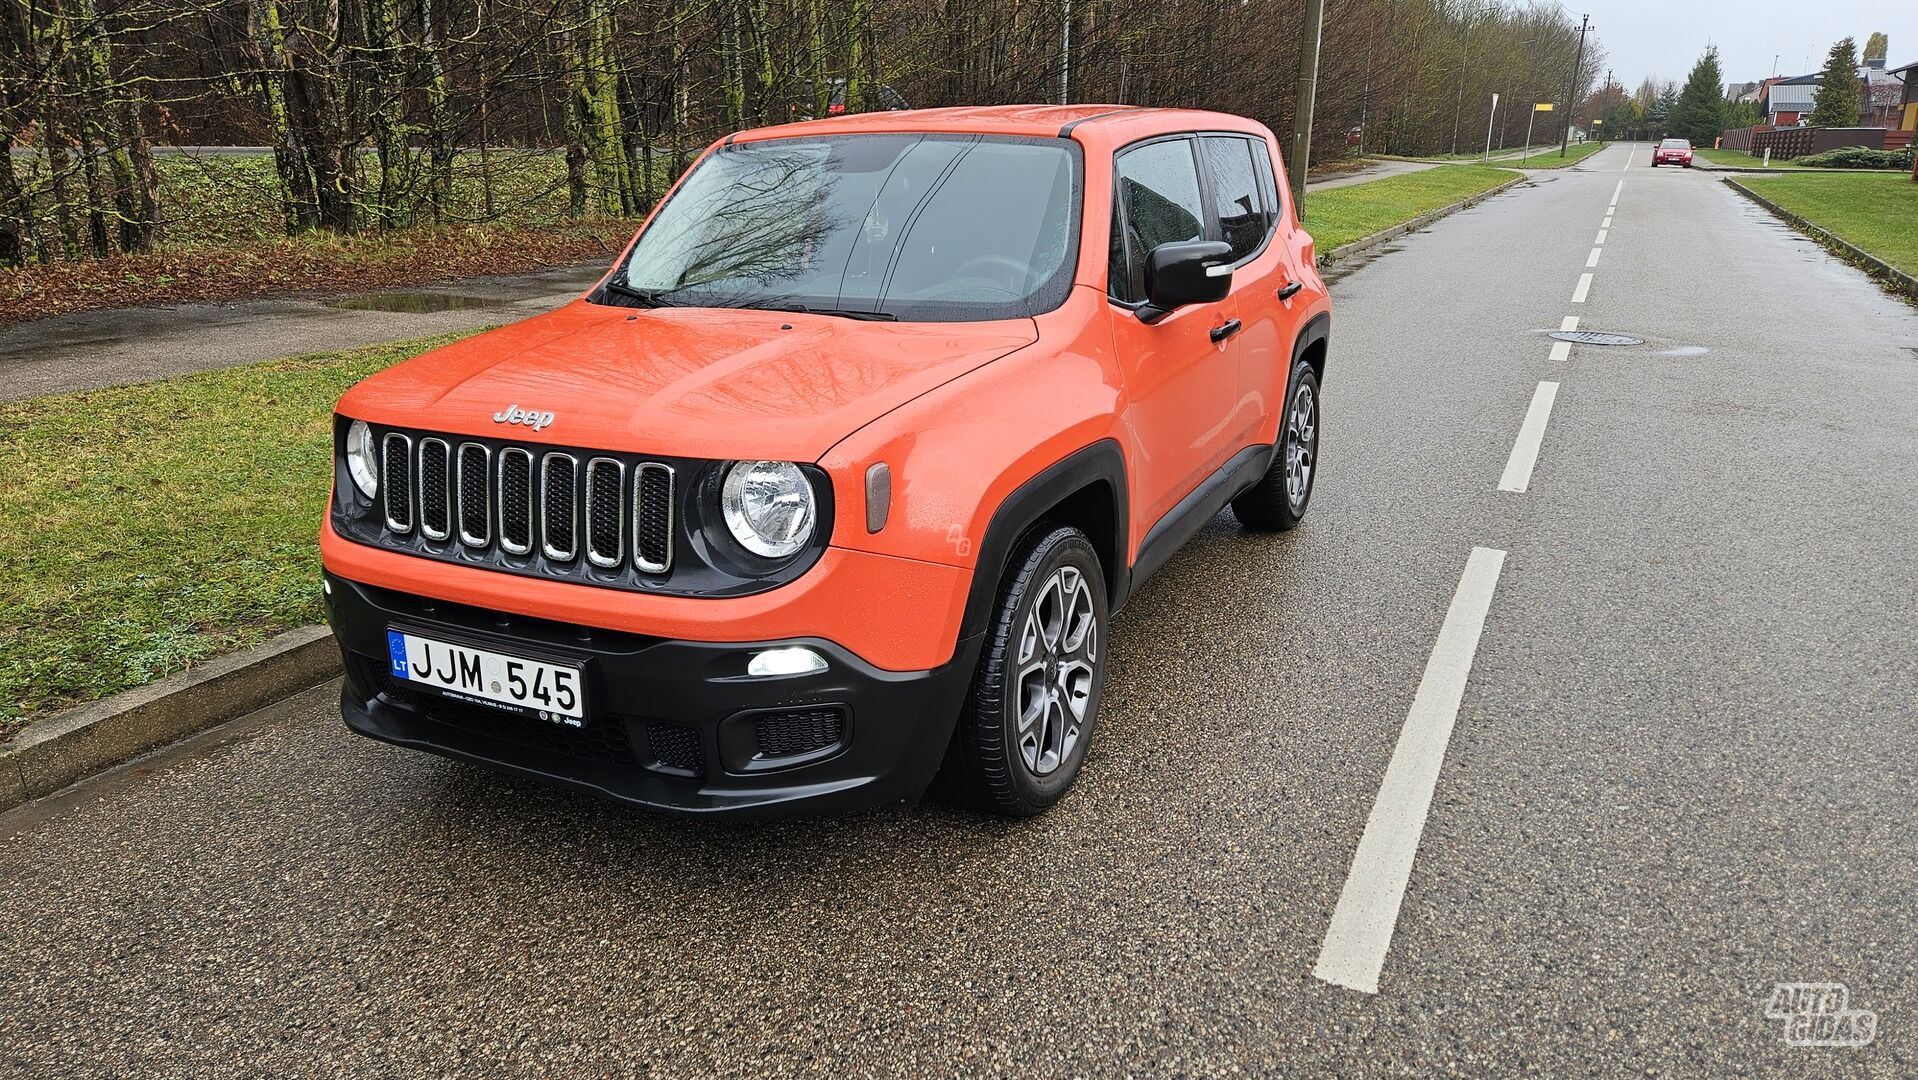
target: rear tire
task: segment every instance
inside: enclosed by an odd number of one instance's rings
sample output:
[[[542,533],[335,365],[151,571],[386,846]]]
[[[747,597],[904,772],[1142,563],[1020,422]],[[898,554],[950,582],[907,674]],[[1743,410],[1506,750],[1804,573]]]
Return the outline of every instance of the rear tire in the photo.
[[[1296,527],[1306,514],[1318,471],[1319,430],[1321,423],[1318,377],[1308,362],[1301,360],[1295,365],[1289,381],[1274,460],[1258,483],[1234,499],[1231,508],[1241,524],[1254,531],[1284,532]]]
[[[1068,526],[1039,526],[1018,545],[1005,570],[973,679],[942,769],[942,788],[977,808],[1005,817],[1024,818],[1044,812],[1065,794],[1080,773],[1097,718],[1105,671],[1108,600],[1099,556],[1083,532]]]

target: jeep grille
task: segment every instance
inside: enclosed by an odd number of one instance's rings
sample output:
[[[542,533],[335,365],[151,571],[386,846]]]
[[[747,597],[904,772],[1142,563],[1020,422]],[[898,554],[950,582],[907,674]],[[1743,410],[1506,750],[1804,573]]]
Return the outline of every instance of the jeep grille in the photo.
[[[542,559],[554,564],[586,562],[600,570],[622,572],[629,566],[645,575],[664,575],[672,569],[675,489],[675,470],[663,463],[595,455],[583,462],[571,452],[394,433],[385,436],[381,478],[385,531],[393,547],[468,561],[471,556],[504,555],[519,560]]]

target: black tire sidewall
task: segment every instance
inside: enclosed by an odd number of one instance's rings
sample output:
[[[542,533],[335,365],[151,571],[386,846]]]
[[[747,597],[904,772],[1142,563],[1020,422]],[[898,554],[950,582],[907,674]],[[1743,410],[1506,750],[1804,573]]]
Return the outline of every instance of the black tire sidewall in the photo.
[[[1019,546],[1002,579],[995,612],[967,701],[963,736],[970,744],[963,749],[972,762],[969,779],[975,798],[996,811],[1014,816],[1032,816],[1055,804],[1077,780],[1092,740],[1101,708],[1110,644],[1109,599],[1098,553],[1078,528],[1058,526],[1038,528]],[[1016,654],[1020,630],[1042,587],[1055,571],[1069,563],[1084,575],[1095,606],[1097,645],[1091,694],[1078,743],[1059,767],[1043,777],[1030,772],[1018,748]]]

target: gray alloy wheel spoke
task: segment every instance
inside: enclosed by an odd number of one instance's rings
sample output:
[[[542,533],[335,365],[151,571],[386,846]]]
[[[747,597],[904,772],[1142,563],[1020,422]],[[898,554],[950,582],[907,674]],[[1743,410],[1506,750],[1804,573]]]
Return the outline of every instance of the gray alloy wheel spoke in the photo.
[[[1316,432],[1315,401],[1309,386],[1300,386],[1296,393],[1287,419],[1284,452],[1285,477],[1288,499],[1295,508],[1303,503],[1311,485]]]
[[[1016,740],[1025,765],[1034,776],[1044,776],[1060,768],[1073,754],[1087,718],[1097,662],[1097,619],[1090,587],[1078,567],[1058,567],[1041,586],[1022,624],[1016,682],[1009,699],[1016,711]]]
[[[1018,729],[1022,734],[1029,732],[1035,722],[1041,718],[1046,694],[1048,688],[1044,664],[1034,664],[1019,672],[1017,688],[1019,710]]]

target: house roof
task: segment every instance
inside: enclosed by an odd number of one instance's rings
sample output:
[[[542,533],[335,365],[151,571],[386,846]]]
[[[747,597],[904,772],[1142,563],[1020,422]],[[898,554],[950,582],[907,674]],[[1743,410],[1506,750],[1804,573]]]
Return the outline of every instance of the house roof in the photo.
[[[1825,74],[1821,71],[1805,75],[1780,79],[1773,83],[1774,86],[1789,86],[1822,83]]]
[[[1886,68],[1886,74],[1891,75],[1898,75],[1918,69],[1918,62],[1914,62],[1909,64],[1894,68]]]
[[[1770,111],[1805,111],[1810,109],[1813,104],[1818,85],[1793,83],[1773,85],[1768,100]]]

